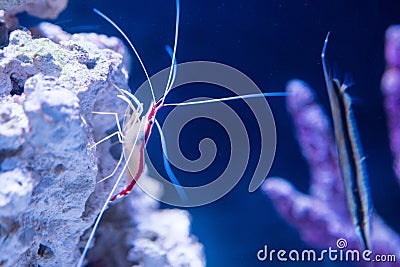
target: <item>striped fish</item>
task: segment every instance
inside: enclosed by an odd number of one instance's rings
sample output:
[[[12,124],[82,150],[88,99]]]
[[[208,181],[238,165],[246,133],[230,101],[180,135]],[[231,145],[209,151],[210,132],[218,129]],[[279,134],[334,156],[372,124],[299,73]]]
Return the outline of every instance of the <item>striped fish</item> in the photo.
[[[368,179],[366,169],[365,162],[357,128],[351,106],[351,99],[346,90],[351,86],[345,83],[341,84],[339,80],[333,77],[328,70],[325,58],[325,54],[329,37],[329,32],[325,40],[321,56],[323,68],[332,114],[335,137],[338,151],[341,172],[344,183],[348,208],[351,218],[364,249],[371,249],[370,234],[370,222],[372,207],[369,194],[368,185]]]

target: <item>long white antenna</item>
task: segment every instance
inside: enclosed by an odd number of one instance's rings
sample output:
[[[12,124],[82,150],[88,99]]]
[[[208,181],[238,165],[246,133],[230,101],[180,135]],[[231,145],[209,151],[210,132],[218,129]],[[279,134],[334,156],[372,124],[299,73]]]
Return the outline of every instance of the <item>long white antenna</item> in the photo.
[[[127,36],[118,25],[109,18],[104,14],[97,9],[93,7],[93,11],[104,19],[111,24],[114,28],[120,32],[120,33],[128,43],[135,54],[137,58],[140,63],[143,70],[149,83],[150,88],[152,95],[153,101],[156,102],[155,96],[152,84],[150,80],[150,78],[142,60],[138,53],[133,44]]]
[[[274,92],[270,93],[262,93],[239,96],[228,97],[216,99],[211,99],[196,101],[191,102],[173,103],[167,103],[162,106],[187,106],[192,105],[203,104],[221,102],[235,100],[240,100],[253,98],[266,97],[283,97],[288,95],[288,93],[284,92]]]
[[[171,81],[174,67],[176,60],[176,55],[178,39],[179,30],[180,12],[180,1],[178,0],[176,0],[176,12],[175,31],[174,46],[172,55],[170,71],[169,70],[169,75],[164,94],[162,99],[161,106],[164,104],[165,98],[165,97],[172,86],[172,82]]]
[[[168,88],[167,91],[168,92],[164,94],[164,98],[166,96],[174,83],[176,77],[177,65],[177,61],[175,56],[175,60],[173,66],[172,78],[169,82],[169,84],[167,84],[166,88]],[[173,52],[172,48],[168,45],[166,45],[165,48],[167,52],[171,58],[172,60],[173,58]]]

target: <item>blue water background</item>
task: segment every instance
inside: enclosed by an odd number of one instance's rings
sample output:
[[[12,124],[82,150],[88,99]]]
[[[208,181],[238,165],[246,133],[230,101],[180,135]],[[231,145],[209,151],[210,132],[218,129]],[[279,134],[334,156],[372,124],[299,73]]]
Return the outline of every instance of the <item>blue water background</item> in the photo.
[[[328,55],[344,74],[350,72],[357,86],[350,93],[357,100],[354,108],[367,161],[372,195],[375,208],[396,231],[400,232],[400,214],[397,207],[400,202],[400,191],[391,167],[392,158],[389,148],[385,114],[383,110],[383,100],[380,90],[380,79],[385,67],[383,51],[385,29],[391,24],[400,23],[400,4],[397,0],[353,1],[340,0],[318,1],[269,1],[243,0],[227,1],[217,0],[187,1],[181,2],[181,21],[179,47],[177,57],[179,62],[198,60],[217,61],[234,67],[244,72],[265,91],[283,91],[287,81],[293,78],[303,79],[313,86],[320,102],[328,107],[320,59],[322,44],[327,32],[331,30],[331,40]],[[260,263],[256,257],[256,252],[266,244],[273,249],[310,248],[300,240],[297,230],[291,227],[277,214],[269,200],[259,190],[253,193],[246,191],[257,162],[257,145],[259,138],[255,120],[240,102],[231,105],[239,110],[249,129],[251,141],[255,151],[252,155],[244,177],[231,193],[216,202],[205,206],[188,209],[192,218],[192,231],[204,245],[208,266],[344,266],[344,263]],[[175,2],[171,0],[127,1],[76,1],[69,1],[69,8],[54,22],[69,32],[87,31],[119,36],[113,28],[92,12],[92,8],[96,7],[115,20],[136,45],[150,73],[153,74],[169,65],[170,60],[163,46],[173,44],[175,12]],[[268,100],[276,120],[278,140],[275,160],[269,175],[287,178],[301,191],[307,192],[309,184],[309,171],[297,145],[291,120],[286,110],[283,98]],[[213,137],[222,151],[229,149],[229,143],[222,128],[216,124],[205,120],[199,120],[190,124],[180,136],[180,141],[188,158],[194,159],[200,155],[196,145],[204,137]],[[199,183],[197,179],[205,178],[200,183],[206,183],[213,174],[222,172],[230,154],[220,153],[219,160],[202,174],[194,176],[176,171],[183,184]],[[185,94],[172,93],[169,100],[178,101],[193,94],[221,97],[227,92],[208,86],[193,85],[185,88]],[[133,60],[130,85],[133,92],[145,79],[138,63]],[[159,139],[153,137],[148,145],[149,153],[162,169],[162,163]],[[160,113],[161,122],[165,114]]]

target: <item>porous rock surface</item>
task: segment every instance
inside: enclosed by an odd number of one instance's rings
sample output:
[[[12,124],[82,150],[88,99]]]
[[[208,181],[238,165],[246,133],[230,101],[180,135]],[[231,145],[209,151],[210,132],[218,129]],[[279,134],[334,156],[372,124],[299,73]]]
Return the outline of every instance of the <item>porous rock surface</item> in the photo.
[[[64,39],[54,42],[47,38],[33,39],[29,32],[18,30],[11,33],[9,45],[0,51],[0,246],[0,266],[75,266],[93,223],[113,184],[113,178],[96,185],[96,181],[108,175],[113,169],[117,161],[110,153],[111,143],[107,142],[92,148],[93,140],[100,140],[116,127],[114,116],[94,115],[91,111],[106,111],[117,112],[121,117],[125,109],[123,101],[116,97],[117,92],[111,83],[126,89],[127,69],[120,54],[94,43],[95,35],[88,38],[83,35]],[[176,210],[159,211],[156,203],[137,188],[126,200],[109,208],[99,229],[95,244],[88,257],[91,262],[103,262],[108,266],[150,266],[155,260],[164,266],[204,266],[205,262],[202,247],[189,233],[190,220],[187,212]],[[143,177],[146,182],[154,184],[154,190],[160,190],[159,185],[150,178]],[[106,44],[114,41],[101,36],[101,43]],[[163,231],[174,225],[174,232]],[[159,248],[156,256],[150,248]],[[102,251],[109,253],[107,258]]]
[[[10,14],[16,14],[25,11],[32,15],[41,18],[56,18],[62,10],[63,11],[66,7],[69,0],[0,0],[0,9],[5,11]]]

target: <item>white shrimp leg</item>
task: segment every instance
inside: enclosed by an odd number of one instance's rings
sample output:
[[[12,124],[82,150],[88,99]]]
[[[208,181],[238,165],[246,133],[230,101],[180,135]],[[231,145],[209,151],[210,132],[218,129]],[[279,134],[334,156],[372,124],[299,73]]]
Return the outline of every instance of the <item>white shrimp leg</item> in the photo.
[[[113,196],[125,172],[128,167],[128,164],[124,164],[124,166],[115,183],[102,208],[95,222],[92,230],[84,249],[78,262],[77,267],[81,267],[83,263],[90,246],[100,222],[104,213],[107,209],[111,199]],[[133,148],[138,142],[140,133],[144,129],[145,121],[146,120],[142,120],[139,126],[139,130],[135,138],[133,144]],[[134,149],[132,149],[129,154],[126,160],[128,162],[129,162],[132,156]]]
[[[121,136],[121,132],[119,131],[115,131],[115,132],[107,136],[95,143],[91,146],[90,147],[91,150],[94,146],[95,147],[100,144],[116,135],[118,136],[119,142],[123,143],[123,138]]]
[[[118,163],[117,162],[116,166],[112,172],[107,176],[98,181],[97,183],[99,183],[103,182],[108,179],[115,175],[115,174],[117,171],[123,159],[124,155],[124,149],[123,149],[120,156]]]
[[[113,112],[97,112],[95,111],[91,113],[103,115],[111,115],[115,116],[115,118],[118,130],[111,134],[98,141],[91,146],[90,145],[90,149],[108,140],[114,136],[117,135],[119,142],[122,143],[124,142],[124,135],[121,129],[121,127],[119,121],[118,114]],[[103,178],[99,181],[96,183],[100,183],[112,177],[116,172],[122,161],[123,157],[123,153],[121,153],[120,157],[116,166],[110,174]]]
[[[98,141],[89,148],[92,148],[105,141],[116,135],[117,135],[120,142],[123,143],[124,135],[122,131],[122,129],[119,122],[118,114],[114,112],[103,112],[93,111],[92,113],[96,114],[105,115],[111,115],[115,116],[115,120],[117,125],[118,130],[111,134]]]

